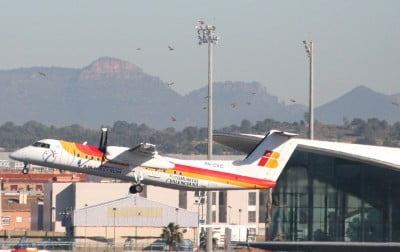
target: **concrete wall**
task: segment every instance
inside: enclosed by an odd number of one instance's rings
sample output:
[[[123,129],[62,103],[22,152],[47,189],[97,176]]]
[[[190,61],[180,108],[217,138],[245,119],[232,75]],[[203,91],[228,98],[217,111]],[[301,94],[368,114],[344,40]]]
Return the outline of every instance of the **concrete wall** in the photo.
[[[132,185],[129,183],[74,183],[75,203],[75,209],[83,208],[86,206],[92,206],[101,203],[121,198],[129,195],[129,187]]]

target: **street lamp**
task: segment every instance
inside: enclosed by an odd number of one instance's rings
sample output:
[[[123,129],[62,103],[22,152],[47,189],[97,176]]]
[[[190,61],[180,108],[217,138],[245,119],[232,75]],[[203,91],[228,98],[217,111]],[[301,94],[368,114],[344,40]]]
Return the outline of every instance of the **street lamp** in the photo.
[[[117,208],[113,207],[113,220],[114,218],[113,223],[114,226],[113,231],[113,246],[114,244],[113,249],[114,252],[115,252],[115,248],[116,244],[115,240],[116,238],[116,232],[115,234],[116,225],[115,221],[116,209]]]
[[[231,212],[232,206],[229,205],[227,206],[229,210],[228,221],[229,226],[231,223]]]
[[[309,80],[310,84],[309,93],[309,139],[314,139],[314,124],[313,97],[313,78],[313,59],[314,55],[313,45],[313,41],[305,41],[304,39],[303,43],[305,46],[306,52],[309,59]]]
[[[200,204],[201,206],[200,200],[195,200],[194,206],[195,205],[197,205],[197,245],[198,249],[200,245],[200,227],[199,229],[200,223]]]
[[[207,25],[203,21],[199,21],[199,26],[196,26],[199,41],[199,45],[208,43],[208,153],[207,157],[210,161],[212,158],[212,146],[213,138],[212,134],[213,116],[213,102],[212,81],[213,83],[212,74],[213,74],[212,70],[212,54],[213,44],[217,44],[218,38],[215,33],[216,27]],[[212,223],[212,202],[211,204],[212,192],[207,190],[207,212],[206,223],[210,226]],[[207,227],[207,252],[212,252],[212,231],[211,227]]]
[[[240,227],[241,223],[241,217],[242,209],[241,208],[238,210],[239,214],[239,243],[241,240],[241,225]]]
[[[89,204],[84,204],[85,210],[85,224],[84,235],[85,237],[84,242],[84,246],[86,250],[87,231],[87,209],[86,209],[88,205]]]
[[[178,225],[178,216],[179,208],[175,208],[176,212],[176,220],[175,224]]]
[[[240,209],[238,210],[239,214],[239,225],[241,225],[241,217],[242,209]]]

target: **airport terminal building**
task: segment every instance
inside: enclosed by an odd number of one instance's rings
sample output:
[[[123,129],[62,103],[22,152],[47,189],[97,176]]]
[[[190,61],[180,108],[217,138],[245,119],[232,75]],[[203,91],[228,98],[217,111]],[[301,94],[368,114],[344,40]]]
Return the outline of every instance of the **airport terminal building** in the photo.
[[[263,213],[261,206],[260,211],[260,218],[267,216],[266,222],[270,223],[268,231],[269,240],[303,241],[342,241],[391,242],[400,242],[400,171],[362,162],[354,161],[344,158],[330,156],[302,151],[295,151],[289,161],[275,188],[272,193],[272,206],[269,216]]]
[[[265,236],[264,241],[314,241],[337,242],[400,242],[400,148],[321,141],[288,137],[287,141],[296,146],[280,176],[274,189],[258,191],[257,200],[257,219],[259,239],[262,232]],[[260,141],[260,136],[245,135],[243,139],[223,134],[217,137],[217,141],[237,149],[250,149]],[[242,148],[237,148],[240,141]]]

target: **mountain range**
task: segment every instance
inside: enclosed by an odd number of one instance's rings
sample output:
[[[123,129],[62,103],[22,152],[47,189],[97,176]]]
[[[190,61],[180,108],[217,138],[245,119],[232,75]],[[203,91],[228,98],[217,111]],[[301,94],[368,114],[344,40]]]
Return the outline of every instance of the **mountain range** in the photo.
[[[147,74],[135,64],[115,58],[103,57],[82,68],[40,67],[24,68],[0,71],[0,123],[10,121],[20,124],[33,120],[49,125],[58,126],[76,124],[88,127],[97,128],[103,125],[110,125],[114,122],[120,120],[145,124],[151,127],[160,129],[170,127],[178,129],[188,126],[206,126],[207,116],[207,87],[200,88],[186,95],[182,95],[174,91],[173,83],[167,83],[158,77]],[[267,92],[266,87],[257,82],[228,82],[214,83],[214,126],[218,128],[239,123],[245,118],[253,122],[270,118],[275,120],[292,122],[303,120],[307,107],[296,103],[286,104]],[[396,95],[389,96],[378,93],[365,87],[357,87],[341,97],[315,109],[315,120],[340,125],[345,117],[351,120],[356,117],[364,119],[374,117],[392,122],[400,119],[399,104],[395,102],[400,96]]]

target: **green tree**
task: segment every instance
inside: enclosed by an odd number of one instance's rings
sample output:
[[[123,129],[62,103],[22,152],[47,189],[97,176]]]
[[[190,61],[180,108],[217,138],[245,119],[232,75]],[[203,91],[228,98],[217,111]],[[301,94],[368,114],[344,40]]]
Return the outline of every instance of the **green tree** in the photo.
[[[240,127],[240,131],[244,133],[251,133],[252,131],[252,123],[248,120],[242,120]]]
[[[163,227],[161,237],[165,239],[166,242],[169,246],[169,251],[172,251],[173,247],[174,248],[176,252],[176,245],[177,243],[181,243],[183,239],[183,234],[184,233],[180,232],[180,226],[174,223],[175,222],[170,222],[167,226]]]

